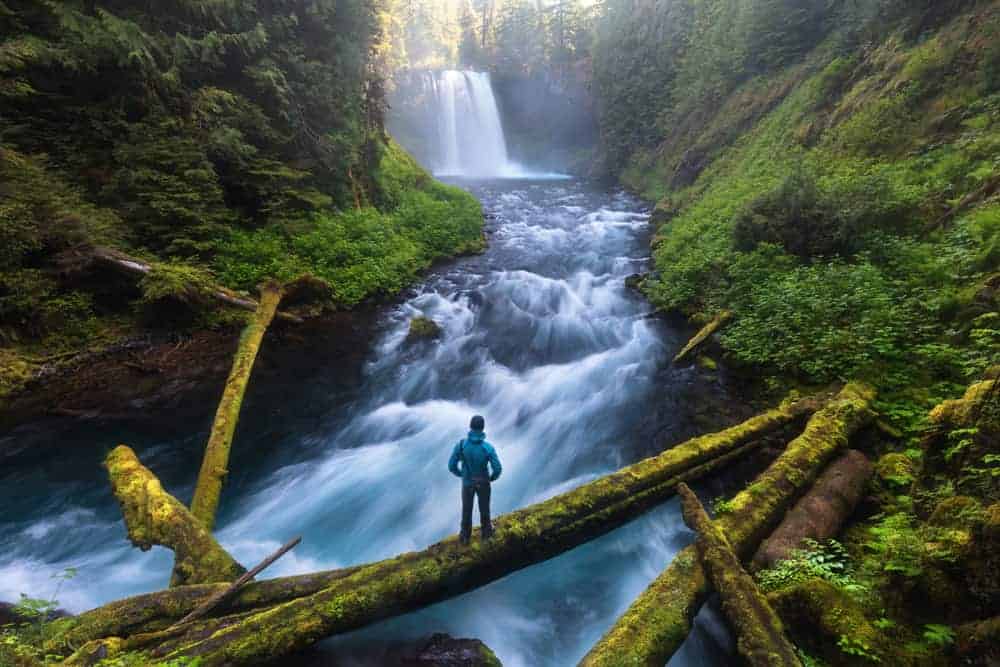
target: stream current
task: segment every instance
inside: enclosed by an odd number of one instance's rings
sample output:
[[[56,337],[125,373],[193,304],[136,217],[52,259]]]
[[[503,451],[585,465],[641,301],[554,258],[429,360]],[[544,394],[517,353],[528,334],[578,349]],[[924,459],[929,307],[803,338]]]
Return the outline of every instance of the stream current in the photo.
[[[303,543],[264,574],[268,577],[363,563],[422,548],[458,531],[460,482],[446,471],[451,448],[465,434],[471,414],[485,415],[487,436],[499,452],[505,472],[493,487],[493,516],[548,498],[703,431],[694,420],[700,395],[720,388],[693,369],[672,369],[668,360],[682,342],[682,334],[649,314],[651,306],[625,287],[626,276],[646,270],[648,262],[648,213],[640,202],[623,193],[609,193],[572,180],[499,180],[459,182],[483,201],[490,244],[487,252],[437,268],[399,304],[381,313],[361,382],[336,396],[323,396],[323,386],[289,388],[289,398],[310,392],[310,420],[292,418],[264,433],[241,428],[233,447],[234,471],[224,491],[217,536],[242,564],[254,564],[291,536],[303,535]],[[484,640],[508,667],[574,665],[690,538],[674,500],[626,526],[566,554],[449,601],[330,640],[312,652],[305,664],[327,664],[324,655],[339,655],[338,664],[380,664],[380,646],[441,632]],[[116,432],[80,432],[79,441],[100,441],[37,465],[10,465],[0,476],[0,600],[15,601],[20,593],[55,597],[74,613],[122,596],[163,588],[169,577],[172,554],[158,547],[145,554],[129,546],[118,509],[99,464],[104,451],[120,441],[129,442],[170,491],[189,499],[207,424],[168,440]],[[729,665],[731,643],[715,611],[707,607],[699,617],[695,631],[669,665]],[[406,343],[408,321],[417,314],[433,318],[443,330],[438,341]],[[78,575],[63,583],[52,577],[70,566]],[[243,412],[254,420],[252,394]]]

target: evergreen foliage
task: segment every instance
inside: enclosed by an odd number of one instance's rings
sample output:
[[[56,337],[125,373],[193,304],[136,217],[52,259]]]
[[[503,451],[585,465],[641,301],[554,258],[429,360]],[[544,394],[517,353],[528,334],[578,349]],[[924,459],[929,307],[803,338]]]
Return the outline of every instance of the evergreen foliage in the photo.
[[[130,318],[153,307],[204,304],[203,292],[213,281],[249,291],[266,278],[293,279],[309,272],[333,282],[334,306],[348,306],[374,294],[396,292],[434,259],[479,244],[480,208],[469,195],[437,184],[395,146],[387,146],[383,79],[393,63],[387,40],[396,29],[389,0],[280,0],[263,4],[246,0],[171,0],[154,6],[120,0],[9,0],[0,9],[0,153],[0,238],[4,262],[0,275],[0,340],[24,344],[49,338],[48,345],[79,345],[115,317]],[[104,244],[145,258],[158,269],[136,288],[111,290],[94,282],[113,278],[64,270],[64,258]],[[175,327],[179,321],[160,308],[159,317],[145,320]]]

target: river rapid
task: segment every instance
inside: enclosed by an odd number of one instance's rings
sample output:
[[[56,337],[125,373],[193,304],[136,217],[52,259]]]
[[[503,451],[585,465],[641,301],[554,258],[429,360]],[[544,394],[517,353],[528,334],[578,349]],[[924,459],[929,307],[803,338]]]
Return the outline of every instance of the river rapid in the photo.
[[[289,400],[309,395],[310,419],[292,418],[255,433],[241,428],[233,448],[234,471],[225,490],[217,537],[244,564],[253,564],[290,537],[302,534],[303,543],[265,573],[268,577],[357,564],[423,548],[458,530],[460,482],[447,472],[447,458],[474,413],[485,415],[487,438],[497,447],[505,471],[492,490],[494,516],[539,501],[704,431],[697,419],[705,395],[722,392],[718,378],[668,364],[684,336],[650,313],[650,305],[625,287],[625,279],[648,265],[648,211],[638,200],[571,180],[500,180],[458,183],[480,197],[488,214],[489,250],[436,269],[401,302],[381,313],[362,380],[345,392],[326,397],[323,385],[289,388]],[[673,501],[603,538],[458,598],[325,642],[305,660],[327,665],[326,656],[339,655],[338,664],[379,664],[380,646],[437,632],[483,639],[508,667],[574,665],[690,538]],[[207,425],[195,424],[182,436],[168,439],[104,431],[80,432],[79,439],[99,442],[39,465],[9,466],[0,476],[0,600],[16,600],[19,593],[58,597],[62,606],[77,612],[119,597],[164,587],[170,574],[171,554],[160,548],[144,554],[128,545],[118,510],[99,464],[104,451],[124,439],[180,498],[189,498]],[[701,613],[695,631],[669,665],[727,665],[731,660],[730,640],[714,610]],[[443,330],[438,341],[406,343],[408,321],[417,314],[433,318]],[[51,577],[71,566],[78,574],[64,583]],[[256,409],[250,396],[244,412]]]

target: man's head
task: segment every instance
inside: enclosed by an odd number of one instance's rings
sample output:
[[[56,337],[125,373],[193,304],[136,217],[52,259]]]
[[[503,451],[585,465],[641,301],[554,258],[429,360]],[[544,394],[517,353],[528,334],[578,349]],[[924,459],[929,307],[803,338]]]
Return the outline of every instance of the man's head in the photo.
[[[473,416],[470,422],[470,428],[475,431],[483,431],[485,427],[485,421],[483,417],[479,415],[475,415],[477,416]]]

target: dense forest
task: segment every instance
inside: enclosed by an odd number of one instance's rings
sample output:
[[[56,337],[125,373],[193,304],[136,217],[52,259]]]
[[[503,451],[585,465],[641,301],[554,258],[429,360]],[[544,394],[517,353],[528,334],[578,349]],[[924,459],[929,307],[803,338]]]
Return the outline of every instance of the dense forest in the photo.
[[[367,566],[292,580],[289,589],[253,589],[224,616],[205,617],[186,640],[161,636],[210,592],[190,585],[187,599],[155,598],[156,618],[128,605],[75,621],[35,622],[4,629],[0,664],[152,664],[243,664],[293,651],[324,638],[452,597],[583,544],[663,502],[691,470],[703,474],[758,439],[809,419],[802,435],[742,494],[715,498],[712,522],[686,492],[684,515],[697,534],[706,572],[714,573],[706,541],[741,569],[779,522],[751,501],[788,509],[808,492],[833,457],[850,442],[860,460],[836,463],[858,484],[846,506],[821,539],[801,539],[779,559],[753,561],[747,587],[772,609],[790,661],[756,664],[925,666],[994,664],[1000,657],[1000,68],[1000,3],[995,0],[170,0],[166,2],[0,0],[0,424],[11,429],[42,417],[49,396],[78,390],[88,355],[138,341],[195,340],[205,332],[229,341],[258,323],[258,347],[277,305],[263,319],[250,316],[275,283],[285,292],[278,319],[328,323],[394,302],[441,261],[485,251],[500,205],[541,206],[521,190],[501,195],[489,216],[468,188],[439,182],[406,151],[430,141],[412,121],[430,71],[488,71],[512,156],[528,165],[568,173],[596,188],[624,188],[649,204],[650,262],[625,282],[662,320],[701,332],[675,361],[708,378],[728,377],[763,420],[666,453],[609,476],[574,469],[574,483],[527,495],[534,504],[500,520],[499,540],[449,561],[466,576],[450,578],[437,546]],[[610,628],[581,665],[664,664],[687,634],[700,601],[675,615],[660,578]],[[445,333],[422,314],[410,320],[406,355]],[[197,538],[222,553],[231,572],[189,581],[204,587],[232,580],[243,569],[211,536]],[[514,316],[492,320],[497,330],[520,321],[536,302],[518,291]],[[489,309],[488,298],[465,290],[453,302]],[[551,295],[538,297],[548,319],[566,324]],[[503,280],[524,270],[517,262],[491,270]],[[120,466],[151,473],[117,449]],[[116,496],[125,508],[123,483],[111,474]],[[467,349],[437,361],[458,366]],[[517,345],[543,346],[538,332]],[[544,368],[557,377],[563,356]],[[572,308],[601,308],[582,298]]]

